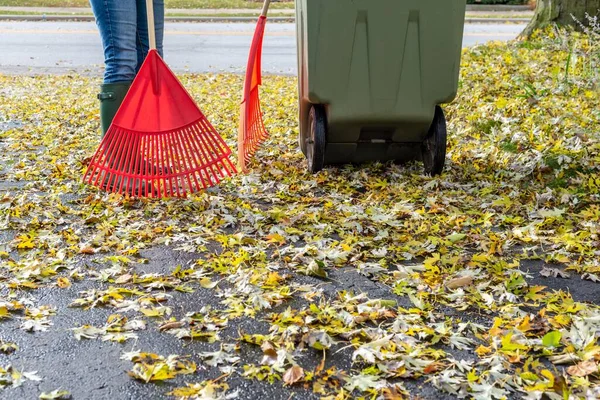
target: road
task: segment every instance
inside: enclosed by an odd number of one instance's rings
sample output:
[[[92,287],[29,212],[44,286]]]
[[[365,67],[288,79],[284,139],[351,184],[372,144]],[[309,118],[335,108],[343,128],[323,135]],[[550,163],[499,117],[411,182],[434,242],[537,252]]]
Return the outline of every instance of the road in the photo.
[[[95,24],[91,22],[0,22],[0,73],[61,73],[73,71],[81,73],[98,73],[103,62],[101,43]],[[242,72],[245,67],[254,24],[240,23],[168,23],[166,27],[165,42],[165,58],[170,67],[178,72]],[[296,74],[295,37],[294,24],[289,23],[267,24],[267,29],[263,52],[263,69],[266,73],[283,74]],[[515,38],[522,30],[524,26],[515,24],[468,24],[465,29],[463,45],[468,46],[493,40],[509,40]]]

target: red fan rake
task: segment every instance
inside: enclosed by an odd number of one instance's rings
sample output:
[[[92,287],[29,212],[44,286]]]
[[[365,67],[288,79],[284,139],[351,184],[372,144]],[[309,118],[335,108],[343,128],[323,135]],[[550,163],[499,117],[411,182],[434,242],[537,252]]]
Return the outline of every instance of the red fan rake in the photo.
[[[264,126],[259,97],[259,87],[261,84],[261,62],[263,42],[268,9],[270,0],[265,0],[262,12],[258,20],[251,46],[244,85],[243,92],[243,97],[241,105],[238,139],[238,166],[242,171],[246,171],[246,165],[255,153],[262,142],[269,136]]]
[[[85,182],[111,192],[133,197],[182,197],[218,184],[222,179],[235,173],[236,169],[229,159],[231,151],[157,52],[155,44],[152,0],[147,0],[151,49],[104,138],[92,159],[84,176]]]

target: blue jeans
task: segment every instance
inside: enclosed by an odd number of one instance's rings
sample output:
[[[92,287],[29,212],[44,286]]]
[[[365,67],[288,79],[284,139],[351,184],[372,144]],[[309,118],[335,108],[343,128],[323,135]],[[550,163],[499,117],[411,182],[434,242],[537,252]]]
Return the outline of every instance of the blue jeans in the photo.
[[[90,0],[103,43],[105,63],[104,83],[111,83],[132,81],[139,70],[149,50],[148,31],[145,0]],[[155,20],[156,43],[159,54],[163,56],[164,12],[164,0],[153,0]]]

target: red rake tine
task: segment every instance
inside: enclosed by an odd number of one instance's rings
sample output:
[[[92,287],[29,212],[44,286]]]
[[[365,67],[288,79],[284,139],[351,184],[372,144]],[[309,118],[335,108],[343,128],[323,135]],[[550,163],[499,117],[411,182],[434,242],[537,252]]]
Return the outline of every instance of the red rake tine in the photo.
[[[219,183],[225,175],[230,176],[236,169],[229,159],[231,150],[208,121],[176,78],[153,49],[149,54],[116,116],[107,135],[92,158],[83,180],[87,182],[132,197],[164,197],[171,196],[184,197],[190,192],[194,192]],[[200,174],[200,182],[196,174]]]
[[[213,162],[210,163],[211,167],[216,165],[219,160],[213,154],[218,154],[223,150],[222,145],[226,146],[224,142],[207,120],[204,120],[200,122],[205,125],[207,131],[207,135],[200,136],[200,140],[207,142],[213,152],[209,152]],[[221,172],[217,170],[220,177],[217,177],[217,182],[225,176]],[[214,147],[217,145],[220,145],[218,149]],[[214,168],[213,171],[214,174]]]
[[[93,156],[84,176],[84,181],[110,191],[134,197],[163,197],[171,196],[184,197],[189,193],[219,183],[222,177],[215,172],[215,165],[228,163],[235,170],[230,160],[231,150],[206,119],[192,98],[158,54],[156,50],[152,0],[146,0],[150,50],[114,119],[107,135]],[[210,129],[200,129],[205,123]],[[201,185],[196,174],[200,174]],[[213,141],[219,144],[211,147]]]
[[[257,23],[250,50],[245,79],[243,93],[243,98],[241,108],[238,139],[238,166],[242,171],[246,171],[246,162],[250,160],[252,156],[258,148],[260,144],[268,135],[266,131],[256,136],[253,127],[258,119],[264,131],[262,120],[262,113],[254,107],[253,97],[257,96],[258,103],[258,88],[261,84],[261,66],[262,46],[266,22],[266,17],[270,0],[265,0],[261,14]]]
[[[207,186],[205,179],[202,173],[202,166],[200,165],[205,165],[206,155],[203,149],[198,146],[196,135],[196,124],[189,128],[189,144],[191,149],[196,155],[195,161],[200,161],[200,164],[196,163],[197,165],[194,175],[194,178],[199,188],[199,184],[196,176],[199,176],[201,182],[202,188],[206,188]]]
[[[193,158],[189,152],[186,143],[184,136],[185,131],[177,131],[176,134],[178,138],[178,142],[179,147],[184,155],[185,155],[184,160],[186,164],[186,170],[189,171],[185,176],[187,180],[189,191],[193,193],[194,191],[192,183],[191,177],[196,169],[193,162]]]
[[[172,165],[175,170],[173,175],[170,180],[171,190],[171,196],[173,196],[177,193],[176,197],[180,197],[179,192],[179,180],[178,175],[182,169],[181,169],[179,161],[177,156],[172,146],[173,138],[173,134],[171,131],[164,139],[168,142],[167,147],[170,159]],[[175,185],[175,190],[173,190],[173,180]]]
[[[190,135],[191,143],[193,147],[195,152],[196,153],[205,166],[206,161],[208,158],[204,149],[197,139],[197,125],[194,125],[191,129],[192,134]],[[208,187],[207,182],[210,183],[205,177],[203,169],[199,169],[197,172],[199,176],[202,183],[203,188]]]

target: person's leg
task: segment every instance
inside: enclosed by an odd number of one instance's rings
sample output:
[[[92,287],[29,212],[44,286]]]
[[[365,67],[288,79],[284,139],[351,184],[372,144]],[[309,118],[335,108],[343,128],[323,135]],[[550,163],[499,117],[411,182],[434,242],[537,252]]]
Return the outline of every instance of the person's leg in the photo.
[[[137,70],[140,68],[149,50],[148,27],[147,21],[146,2],[145,0],[136,0],[137,4],[137,36],[136,45],[138,57]],[[154,16],[155,26],[156,44],[158,53],[163,56],[164,19],[164,0],[153,0]]]
[[[136,40],[137,36],[136,0],[90,0],[103,43],[105,64],[104,82],[99,93],[102,136],[106,133],[130,86],[136,74],[137,58]]]
[[[130,81],[135,77],[135,68],[137,64],[136,36],[137,28],[137,13],[136,0],[90,0],[102,40],[106,67],[104,75],[104,83],[110,83]]]

